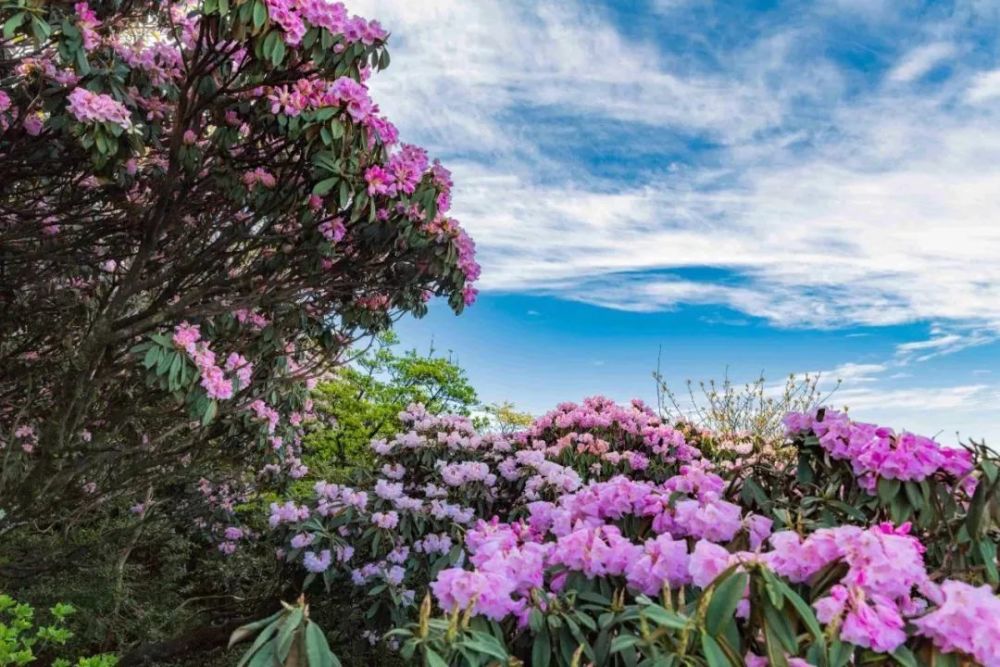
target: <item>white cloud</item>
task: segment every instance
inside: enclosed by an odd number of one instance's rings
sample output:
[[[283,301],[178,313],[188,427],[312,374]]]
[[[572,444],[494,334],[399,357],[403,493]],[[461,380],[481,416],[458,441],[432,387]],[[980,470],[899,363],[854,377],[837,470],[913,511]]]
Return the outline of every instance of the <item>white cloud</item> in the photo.
[[[447,158],[456,175],[455,212],[476,238],[483,266],[483,289],[550,292],[612,308],[652,310],[688,303],[718,303],[788,326],[884,325],[915,321],[971,322],[984,329],[1000,330],[1000,153],[1000,106],[976,103],[1000,93],[1000,71],[962,74],[928,94],[896,86],[847,97],[842,66],[819,57],[802,61],[794,50],[816,30],[804,16],[799,27],[770,32],[734,52],[712,52],[715,69],[622,34],[593,4],[580,2],[420,1],[365,0],[350,8],[381,19],[393,32],[393,67],[373,80],[376,100],[400,126],[405,139],[419,142]],[[546,133],[559,132],[583,145],[594,130],[617,123],[637,149],[655,150],[657,134],[707,136],[719,146],[710,165],[675,160],[670,168],[647,169],[641,180],[616,181],[589,175],[577,156],[554,154],[543,144]],[[887,76],[897,82],[913,81],[964,48],[949,35],[906,53]],[[891,4],[843,0],[837,9],[891,20]],[[709,266],[732,274],[727,281],[671,277],[662,272]]]
[[[888,75],[889,80],[896,82],[910,82],[922,77],[944,60],[955,54],[955,46],[949,42],[934,42],[914,49],[905,55],[897,65],[892,69]]]
[[[973,80],[966,94],[966,98],[969,102],[974,104],[993,101],[1000,96],[1000,69],[996,69],[990,71],[979,73]]]

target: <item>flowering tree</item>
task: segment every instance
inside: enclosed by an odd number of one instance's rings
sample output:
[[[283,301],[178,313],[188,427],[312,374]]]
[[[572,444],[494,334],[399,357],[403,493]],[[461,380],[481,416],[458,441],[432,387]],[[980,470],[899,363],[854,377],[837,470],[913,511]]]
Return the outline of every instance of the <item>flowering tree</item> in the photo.
[[[42,2],[15,0],[0,10],[0,335],[0,531],[37,517],[67,519],[65,512],[53,513],[54,498],[70,498],[74,517],[114,498],[134,503],[138,515],[157,503],[159,489],[202,476],[201,495],[216,509],[230,510],[241,485],[303,474],[297,445],[312,408],[304,381],[338,360],[339,352],[359,337],[384,329],[401,313],[424,314],[429,297],[443,295],[457,312],[472,301],[477,270],[472,241],[449,216],[450,173],[418,147],[398,144],[397,132],[369,96],[365,81],[389,63],[385,31],[375,22],[349,16],[342,4],[317,0],[258,0]],[[226,540],[239,540],[239,528],[230,528]]]

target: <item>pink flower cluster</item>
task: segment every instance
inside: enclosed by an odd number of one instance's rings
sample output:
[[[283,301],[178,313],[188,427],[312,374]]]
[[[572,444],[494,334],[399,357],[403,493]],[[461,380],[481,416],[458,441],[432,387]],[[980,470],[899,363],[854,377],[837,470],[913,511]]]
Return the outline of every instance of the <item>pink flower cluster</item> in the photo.
[[[937,606],[932,612],[913,621],[921,634],[931,639],[936,647],[944,652],[960,651],[973,657],[984,666],[991,667],[1000,664],[1000,600],[987,585],[976,587],[957,581],[946,581],[931,594],[931,598]]]
[[[105,94],[94,93],[84,88],[77,87],[72,90],[67,97],[68,103],[68,111],[79,121],[83,123],[108,122],[118,125],[126,129],[131,128],[131,118],[128,109],[122,104],[109,95]]]
[[[183,322],[175,328],[173,339],[174,344],[185,351],[198,369],[201,376],[201,384],[210,398],[225,400],[233,397],[233,388],[232,381],[225,376],[224,370],[217,365],[215,355],[206,342],[200,340],[200,331],[198,326]],[[243,359],[238,354],[236,358]]]
[[[300,43],[307,30],[306,22],[314,26],[326,29],[336,36],[342,36],[347,43],[360,42],[369,45],[385,40],[387,34],[376,21],[369,21],[357,16],[349,18],[342,2],[331,3],[326,0],[265,0],[270,20],[279,25],[285,33],[284,39],[287,44],[294,46]]]
[[[83,46],[86,51],[90,51],[98,47],[101,39],[95,30],[100,27],[102,23],[98,18],[87,2],[79,2],[74,4],[74,9],[77,16],[77,26],[81,32]]]
[[[907,640],[906,625],[909,620],[943,651],[960,650],[975,656],[988,666],[1000,657],[1000,601],[988,587],[975,588],[953,580],[934,585],[925,569],[921,542],[908,535],[909,525],[882,524],[867,529],[853,526],[817,530],[804,539],[790,530],[770,535],[768,551],[759,539],[757,551],[733,551],[725,546],[752,517],[739,518],[724,531],[700,536],[676,519],[652,522],[654,536],[637,545],[624,535],[617,522],[627,515],[654,515],[662,501],[655,497],[663,489],[617,477],[608,482],[590,484],[554,503],[531,503],[528,520],[519,523],[479,522],[466,536],[473,571],[453,567],[441,572],[430,587],[444,610],[472,604],[475,613],[496,620],[515,614],[523,624],[532,604],[531,591],[536,588],[558,594],[566,582],[560,569],[578,572],[589,578],[623,577],[633,591],[649,594],[690,584],[704,589],[729,567],[762,564],[793,582],[804,582],[824,568],[838,561],[847,565],[847,571],[825,596],[814,603],[819,621],[838,626],[841,640],[882,653],[892,652]],[[663,487],[687,488],[692,480],[684,475],[678,481],[670,480]],[[737,608],[737,616],[747,617],[750,603],[745,599]],[[929,604],[938,607],[924,616]],[[770,531],[768,524],[758,538]],[[972,618],[988,619],[978,624]]]
[[[843,412],[826,409],[810,413],[789,413],[784,420],[787,431],[792,434],[812,431],[818,437],[820,444],[833,459],[850,461],[855,474],[864,488],[873,491],[879,478],[913,481],[921,481],[939,472],[961,479],[969,474],[973,467],[971,453],[965,450],[943,447],[932,439],[906,432],[897,435],[891,428],[853,421]]]
[[[666,466],[697,459],[701,455],[698,449],[688,444],[680,432],[663,423],[657,415],[640,401],[634,401],[628,406],[621,406],[601,395],[584,399],[583,404],[565,403],[537,419],[527,431],[517,436],[518,442],[536,448],[542,448],[546,456],[559,461],[572,460],[590,464],[589,473],[607,475],[608,471],[628,473],[634,477],[655,476]]]

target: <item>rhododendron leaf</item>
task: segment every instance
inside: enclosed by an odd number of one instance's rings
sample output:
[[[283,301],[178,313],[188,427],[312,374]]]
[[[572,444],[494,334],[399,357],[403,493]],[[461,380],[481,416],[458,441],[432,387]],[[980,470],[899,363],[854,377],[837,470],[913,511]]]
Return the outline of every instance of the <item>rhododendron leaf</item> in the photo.
[[[991,585],[995,585],[1000,582],[1000,573],[997,566],[997,544],[987,540],[978,541],[978,550],[983,562],[986,571],[987,579]]]
[[[546,667],[550,664],[552,655],[550,639],[548,630],[543,627],[536,634],[532,645],[531,658],[531,664],[540,667]]]
[[[784,582],[779,579],[774,578],[785,599],[789,601],[795,609],[799,617],[804,623],[818,644],[823,645],[825,640],[822,629],[818,621],[812,608],[789,586]]]
[[[281,623],[280,617],[265,627],[260,633],[252,645],[237,664],[237,667],[243,667],[256,655],[260,652],[278,630]],[[265,652],[270,659],[270,650]],[[279,617],[284,613],[279,612]]]
[[[703,632],[701,635],[701,643],[704,656],[709,667],[731,667],[730,661],[717,641],[709,633]]]
[[[908,481],[903,483],[903,485],[906,496],[909,503],[913,508],[919,512],[925,507],[919,486],[916,482]]]
[[[749,578],[744,572],[734,572],[721,582],[713,585],[711,596],[707,610],[706,623],[706,628],[711,635],[716,636],[720,633],[726,621],[732,618],[737,606],[742,598]]]
[[[161,353],[161,348],[154,346],[150,346],[144,357],[143,364],[145,368],[150,369],[158,363]]]
[[[280,663],[277,659],[275,653],[277,643],[275,637],[268,641],[255,652],[247,664],[247,667],[272,667],[277,664],[280,665]],[[237,667],[241,667],[239,664]]]
[[[769,664],[768,667],[788,667],[788,661],[786,655],[786,649],[782,648],[782,643],[770,625],[766,622],[764,627],[765,633],[765,648]]]
[[[901,646],[891,653],[894,660],[905,667],[919,667],[919,664],[911,651],[905,646]]]
[[[967,517],[965,524],[969,536],[974,539],[978,538],[981,534],[984,526],[983,520],[986,506],[988,485],[981,482],[977,486],[969,505]]]
[[[797,653],[798,649],[798,642],[795,633],[786,616],[782,611],[771,605],[765,605],[764,611],[765,623],[768,633],[774,635],[780,642],[786,652],[793,654]]]
[[[272,64],[276,67],[280,66],[280,65],[284,59],[286,49],[284,41],[279,40],[274,45],[271,51],[270,58]]]
[[[741,490],[741,495],[746,503],[752,499],[760,509],[766,509],[772,504],[767,495],[758,483],[752,478],[747,478],[743,483],[743,487]]]
[[[825,499],[825,503],[843,512],[852,518],[861,521],[866,521],[867,519],[866,515],[861,511],[855,507],[837,499]]]
[[[760,570],[764,580],[764,586],[766,594],[772,605],[777,608],[781,608],[783,605],[784,597],[780,583],[776,576],[769,569]]]
[[[614,654],[619,653],[630,647],[634,646],[641,641],[640,637],[632,634],[620,634],[611,641],[610,648],[610,653]]]
[[[276,638],[276,647],[275,654],[280,662],[285,660],[289,653],[304,616],[304,611],[303,607],[295,607],[292,611],[288,612],[282,622],[281,628]]]
[[[437,653],[432,649],[428,647],[425,647],[425,655],[426,665],[429,667],[448,667],[446,661]]]
[[[18,12],[13,15],[4,23],[2,31],[4,39],[10,39],[16,30],[22,23],[27,16],[26,12]]]
[[[255,634],[261,629],[275,621],[283,614],[279,611],[266,618],[246,624],[234,630],[230,637],[228,644],[228,648],[232,648],[237,643],[247,640]]]
[[[335,176],[321,180],[315,184],[312,190],[313,194],[321,196],[325,196],[341,179]]]
[[[51,35],[51,28],[47,22],[37,16],[32,16],[32,29],[35,39],[39,42],[43,42]]]
[[[201,420],[201,424],[204,426],[209,424],[215,418],[218,411],[218,403],[213,400],[208,402]]]
[[[262,27],[267,18],[267,11],[262,0],[254,0],[252,9],[253,17],[253,26],[258,29]]]
[[[683,629],[689,626],[689,620],[678,614],[655,604],[640,608],[640,613],[644,616],[658,625],[675,629]]]
[[[900,489],[900,484],[899,480],[892,479],[880,478],[877,485],[877,490],[879,499],[886,504],[890,503],[896,496]]]
[[[307,621],[305,631],[305,640],[306,654],[309,667],[335,667],[339,665],[339,661],[331,651],[329,645],[323,632],[316,624],[311,621]]]
[[[987,481],[991,484],[995,484],[1000,476],[1000,468],[990,460],[985,459],[981,461],[981,467],[985,476]]]
[[[470,638],[465,641],[466,645],[481,653],[495,657],[501,660],[507,660],[509,655],[501,643],[493,636],[483,632],[473,631]]]

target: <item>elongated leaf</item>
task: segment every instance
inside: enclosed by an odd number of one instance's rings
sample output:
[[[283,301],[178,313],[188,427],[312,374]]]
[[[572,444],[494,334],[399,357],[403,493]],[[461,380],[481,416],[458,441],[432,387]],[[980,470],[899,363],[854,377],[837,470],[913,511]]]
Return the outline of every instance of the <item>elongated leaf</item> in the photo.
[[[532,647],[532,660],[531,664],[540,667],[546,667],[550,664],[552,655],[550,639],[548,631],[543,628],[535,637]]]
[[[280,611],[268,617],[239,627],[232,633],[228,644],[228,648],[232,648],[237,643],[247,640],[255,634],[261,629],[278,619],[283,612]]]
[[[894,660],[905,667],[919,667],[919,664],[911,651],[905,646],[900,646],[891,654]]]
[[[722,648],[716,640],[716,639],[704,631],[701,635],[702,650],[709,667],[731,667],[731,664]]]
[[[426,647],[425,659],[427,667],[447,667],[446,661],[437,653],[432,649]]]
[[[253,657],[260,652],[263,646],[269,642],[269,641],[277,631],[280,625],[280,619],[273,622],[262,630],[248,651],[242,656],[241,660],[237,663],[237,667],[243,667],[248,664]]]
[[[296,633],[302,621],[304,614],[304,609],[301,607],[297,607],[288,613],[283,623],[280,631],[276,639],[277,643],[276,653],[279,660],[283,662],[289,653]]]
[[[726,621],[732,618],[739,603],[746,589],[749,578],[745,573],[738,572],[731,575],[720,584],[715,587],[707,610],[706,623],[706,628],[711,635],[716,636],[720,633]]]
[[[884,504],[888,504],[895,498],[901,487],[899,480],[893,480],[882,478],[878,482],[877,489],[878,497]]]

